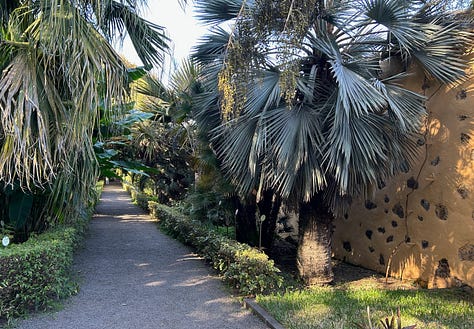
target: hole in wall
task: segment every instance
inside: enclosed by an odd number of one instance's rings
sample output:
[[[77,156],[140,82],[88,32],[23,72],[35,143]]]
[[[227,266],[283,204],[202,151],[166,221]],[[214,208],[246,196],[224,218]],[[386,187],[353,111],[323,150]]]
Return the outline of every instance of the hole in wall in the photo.
[[[365,233],[365,234],[369,240],[372,238],[373,232],[372,230],[367,230]]]
[[[381,265],[385,265],[385,260],[383,254],[380,254],[379,259],[379,264]]]
[[[439,261],[438,266],[438,267],[435,272],[435,277],[444,278],[449,278],[450,276],[450,267],[447,259],[445,258],[443,258]]]
[[[398,203],[394,205],[392,209],[392,212],[398,216],[398,217],[403,219],[404,217],[404,211],[403,206],[399,203]]]
[[[468,198],[468,189],[464,186],[459,186],[457,189],[457,191],[463,200],[464,199]]]
[[[430,208],[430,202],[428,200],[424,199],[423,198],[420,202],[421,205],[427,212]]]
[[[438,218],[442,220],[447,220],[448,218],[448,208],[444,205],[440,203],[438,204],[436,204],[435,213]]]
[[[413,177],[410,177],[407,181],[407,187],[413,189],[418,189],[419,185],[417,180],[412,176]]]
[[[343,243],[343,247],[347,252],[351,252],[352,250],[352,249],[351,245],[349,241],[344,241]]]
[[[365,208],[369,210],[371,210],[377,208],[377,205],[373,202],[369,200],[366,200],[365,203]]]
[[[423,249],[424,249],[428,248],[429,244],[430,243],[426,240],[422,240],[421,244]]]
[[[467,91],[465,89],[461,89],[456,95],[456,99],[461,100],[467,98]]]
[[[440,162],[440,158],[441,157],[437,156],[432,160],[431,161],[431,165],[433,166],[437,166]]]
[[[458,253],[460,261],[474,261],[474,244],[467,244],[465,245],[459,249]]]

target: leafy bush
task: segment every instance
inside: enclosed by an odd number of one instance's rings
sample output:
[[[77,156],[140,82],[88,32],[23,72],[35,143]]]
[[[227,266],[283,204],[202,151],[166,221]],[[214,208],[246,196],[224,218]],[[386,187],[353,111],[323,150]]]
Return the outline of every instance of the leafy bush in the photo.
[[[172,208],[152,201],[148,203],[151,214],[158,219],[163,230],[172,236],[193,247],[221,273],[226,281],[233,287],[240,290],[241,293],[248,295],[273,291],[282,286],[283,280],[279,270],[275,267],[273,261],[268,259],[268,256],[262,252],[245,244],[239,243],[226,237],[220,235],[203,224],[199,221],[190,219]]]
[[[48,310],[60,299],[68,297],[76,293],[78,288],[71,275],[70,271],[73,260],[73,253],[82,239],[103,187],[103,182],[98,182],[96,187],[97,197],[91,199],[88,205],[78,210],[76,219],[73,225],[61,225],[39,235],[33,235],[25,242],[21,244],[10,244],[7,248],[0,247],[0,323],[25,314],[29,311]]]
[[[138,191],[132,187],[130,190],[130,194],[133,202],[141,208],[146,211],[148,211],[148,201],[152,198],[144,193]]]
[[[59,227],[53,230],[31,238],[23,244],[12,245],[0,250],[0,319],[9,319],[23,314],[32,310],[44,310],[50,308],[56,300],[70,296],[77,291],[77,286],[73,282],[69,273],[73,258],[73,252],[80,239],[84,227]]]

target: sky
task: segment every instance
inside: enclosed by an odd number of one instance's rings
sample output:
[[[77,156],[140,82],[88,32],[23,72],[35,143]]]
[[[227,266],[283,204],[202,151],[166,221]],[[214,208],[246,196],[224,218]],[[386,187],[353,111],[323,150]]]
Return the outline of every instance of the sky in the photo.
[[[185,11],[181,8],[177,0],[148,0],[148,7],[143,10],[142,16],[146,19],[154,23],[165,27],[168,35],[172,41],[171,47],[174,51],[174,56],[176,64],[178,64],[189,55],[192,47],[196,44],[198,39],[206,33],[207,28],[198,22],[193,16],[193,9],[189,4]],[[118,52],[124,55],[132,63],[138,65],[142,65],[129,39],[125,39],[122,49],[118,48]],[[168,60],[165,65],[168,69],[172,66]]]

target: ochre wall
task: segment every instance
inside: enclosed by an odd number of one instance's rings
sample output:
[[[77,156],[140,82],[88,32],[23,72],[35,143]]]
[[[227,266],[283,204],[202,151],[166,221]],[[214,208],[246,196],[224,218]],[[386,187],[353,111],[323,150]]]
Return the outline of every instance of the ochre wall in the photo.
[[[419,157],[411,171],[397,176],[387,183],[368,200],[355,200],[349,212],[345,217],[336,219],[333,246],[335,257],[351,263],[385,273],[390,264],[389,275],[415,281],[430,288],[452,286],[462,284],[474,285],[474,67],[468,72],[469,80],[465,83],[452,87],[440,87],[433,82],[425,82],[417,72],[406,84],[410,89],[428,96],[427,109],[429,114],[419,140]]]

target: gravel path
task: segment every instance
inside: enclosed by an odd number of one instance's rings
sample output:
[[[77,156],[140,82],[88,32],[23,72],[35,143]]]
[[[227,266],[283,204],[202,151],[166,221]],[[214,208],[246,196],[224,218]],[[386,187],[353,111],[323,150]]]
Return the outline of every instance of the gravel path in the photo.
[[[89,230],[85,245],[76,255],[75,268],[81,275],[81,290],[78,295],[69,299],[63,310],[53,313],[39,314],[20,322],[16,328],[23,329],[55,329],[59,328],[80,329],[164,328],[168,329],[179,328],[207,328],[258,329],[266,327],[259,319],[241,307],[240,303],[229,296],[219,279],[213,275],[203,261],[193,254],[191,250],[161,233],[151,219],[137,207],[131,203],[129,196],[117,185],[106,185]]]

